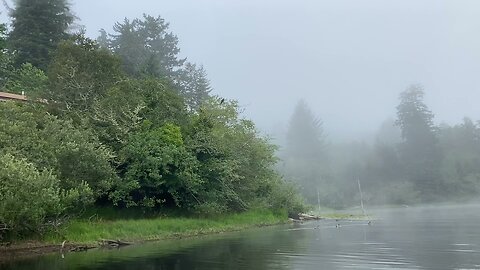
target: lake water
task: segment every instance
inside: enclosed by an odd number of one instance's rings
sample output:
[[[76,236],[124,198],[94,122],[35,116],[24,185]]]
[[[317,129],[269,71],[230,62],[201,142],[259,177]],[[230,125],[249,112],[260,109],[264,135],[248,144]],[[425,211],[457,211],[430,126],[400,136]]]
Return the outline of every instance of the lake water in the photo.
[[[480,269],[480,205],[459,205],[453,206],[403,208],[377,211],[373,214],[376,219],[369,225],[364,221],[320,221],[271,227],[241,232],[191,239],[165,241],[133,246],[116,250],[92,250],[80,253],[58,254],[0,264],[0,269],[113,269],[117,270],[128,269],[279,269]]]

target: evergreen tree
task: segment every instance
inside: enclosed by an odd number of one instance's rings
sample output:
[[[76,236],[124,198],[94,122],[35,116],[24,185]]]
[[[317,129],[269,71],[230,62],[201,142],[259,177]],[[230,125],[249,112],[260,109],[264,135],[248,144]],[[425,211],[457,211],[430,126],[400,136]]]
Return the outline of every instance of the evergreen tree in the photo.
[[[0,56],[4,57],[3,56],[3,55],[6,49],[7,45],[6,38],[7,38],[7,34],[6,25],[4,24],[0,24],[0,52],[1,52]]]
[[[377,143],[392,145],[392,146],[397,144],[401,142],[402,138],[401,137],[401,131],[399,127],[396,123],[395,119],[391,118],[386,119],[383,123],[381,123],[380,127],[375,137],[376,144]]]
[[[6,25],[4,24],[0,24],[0,88],[3,88],[8,79],[9,75],[9,71],[11,70],[11,59],[10,55],[7,50],[7,32]]]
[[[400,103],[397,107],[397,124],[401,129],[402,141],[400,149],[401,156],[408,178],[417,186],[424,196],[424,200],[432,199],[433,194],[437,194],[440,190],[439,184],[440,180],[439,170],[441,159],[440,149],[438,145],[437,130],[433,122],[434,115],[423,102],[424,92],[421,86],[413,85],[400,94]]]
[[[324,140],[323,129],[321,120],[315,117],[305,101],[301,100],[297,104],[289,124],[289,128],[287,134],[287,151],[289,156],[297,158],[307,159],[311,159],[313,160],[318,159],[324,156]]]
[[[50,62],[50,53],[55,50],[57,44],[68,36],[67,31],[69,25],[73,22],[74,18],[70,11],[69,3],[65,0],[19,0],[15,2],[15,6],[10,15],[12,18],[12,31],[9,37],[9,44],[15,55],[15,66],[19,67],[24,63],[28,62],[41,69],[45,70]]]
[[[209,93],[211,92],[210,82],[207,78],[206,72],[203,66],[198,67],[194,64],[187,62],[181,72],[180,80],[177,82],[188,106],[192,110],[197,111],[205,100],[209,97]]]
[[[326,183],[328,178],[324,138],[322,123],[319,119],[315,117],[305,101],[301,100],[297,105],[291,118],[287,135],[287,142],[284,160],[285,162],[285,173],[287,177],[294,180],[298,183],[303,194],[310,203],[317,203],[317,190],[321,191],[323,197],[328,196],[330,186]]]
[[[480,189],[480,127],[468,118],[464,118],[463,123],[453,126],[441,125],[439,140],[445,157],[442,161],[442,172],[445,188],[451,196],[469,196],[476,195]]]
[[[122,24],[119,22],[115,24],[114,29],[115,34],[111,35],[107,40],[105,33],[101,33],[100,42],[108,44],[109,48],[123,60],[123,66],[125,71],[130,75],[137,77],[148,76],[157,77],[167,77],[173,80],[178,76],[178,71],[184,63],[185,59],[177,58],[180,51],[178,47],[178,38],[172,33],[168,31],[169,24],[164,21],[161,17],[154,17],[144,14],[143,20],[137,18],[132,21],[125,19]]]
[[[107,33],[104,29],[99,30],[100,36],[97,37],[96,41],[98,45],[102,48],[107,49],[109,49],[109,37]]]

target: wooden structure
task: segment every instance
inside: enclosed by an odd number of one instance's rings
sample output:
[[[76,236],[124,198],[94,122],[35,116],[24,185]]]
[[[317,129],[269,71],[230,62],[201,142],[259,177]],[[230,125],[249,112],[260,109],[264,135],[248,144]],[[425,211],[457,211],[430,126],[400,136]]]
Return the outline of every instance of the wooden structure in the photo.
[[[21,95],[4,92],[0,92],[0,101],[16,100],[17,101],[27,101],[27,97],[25,95]]]

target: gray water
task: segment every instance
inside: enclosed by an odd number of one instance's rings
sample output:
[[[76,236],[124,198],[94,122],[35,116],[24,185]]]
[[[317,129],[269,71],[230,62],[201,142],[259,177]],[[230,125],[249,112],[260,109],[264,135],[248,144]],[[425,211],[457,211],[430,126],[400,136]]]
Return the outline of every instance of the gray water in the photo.
[[[378,211],[372,214],[376,219],[370,225],[365,221],[322,221],[271,227],[247,231],[200,238],[166,241],[128,247],[117,250],[92,250],[81,253],[57,254],[29,259],[15,260],[0,265],[0,269],[152,269],[480,269],[480,205],[459,205],[453,206],[404,208]]]

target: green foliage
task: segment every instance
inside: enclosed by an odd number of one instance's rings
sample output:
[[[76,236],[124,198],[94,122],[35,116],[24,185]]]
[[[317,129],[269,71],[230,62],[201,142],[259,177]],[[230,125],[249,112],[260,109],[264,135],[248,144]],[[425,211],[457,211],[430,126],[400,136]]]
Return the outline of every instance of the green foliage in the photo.
[[[93,202],[98,206],[141,209],[146,213],[163,213],[171,211],[207,216],[265,208],[296,214],[306,208],[294,187],[283,180],[275,170],[277,159],[275,155],[276,147],[258,133],[253,122],[242,117],[238,103],[208,96],[211,90],[204,69],[178,58],[178,38],[168,31],[168,24],[162,19],[149,16],[116,24],[114,29],[117,34],[108,36],[104,30],[97,42],[84,37],[82,33],[72,36],[66,41],[65,29],[72,21],[65,0],[40,0],[33,2],[19,0],[12,14],[15,28],[9,40],[16,55],[16,68],[11,68],[12,57],[0,58],[0,82],[12,92],[26,92],[30,99],[26,103],[0,102],[0,166],[0,180],[10,184],[0,188],[2,198],[0,220],[19,232],[34,231],[61,215],[87,207]],[[46,23],[44,29],[31,28],[35,33],[28,34],[24,25],[32,23],[39,14],[50,14],[55,8],[57,21]],[[0,50],[8,52],[3,46],[5,30],[0,27]],[[45,194],[23,200],[27,191],[34,196],[44,190]],[[14,183],[26,189],[13,190]],[[24,224],[17,225],[22,218],[28,221]],[[32,13],[32,8],[38,8],[38,14]],[[20,211],[14,213],[6,208]],[[42,23],[43,17],[37,23]]]
[[[2,154],[0,158],[0,223],[5,224],[11,231],[16,232],[24,230],[35,230],[45,219],[49,215],[55,215],[59,213],[58,206],[60,203],[58,180],[50,171],[38,172],[33,165],[21,159],[15,159],[12,155]]]
[[[15,2],[15,8],[10,15],[12,19],[12,30],[9,36],[9,44],[11,48],[15,53],[15,66],[18,67],[27,62],[45,71],[50,61],[50,55],[55,49],[58,43],[68,37],[67,30],[70,24],[73,22],[74,18],[70,11],[68,1],[64,0],[38,0],[34,1],[28,0],[19,0]]]
[[[7,48],[7,31],[6,24],[2,23],[0,25],[0,51],[2,54],[3,57],[3,54]]]
[[[149,79],[134,81],[134,87],[137,89],[135,93],[140,94],[144,101],[145,107],[141,113],[142,118],[147,120],[154,126],[161,126],[167,123],[172,123],[181,126],[183,126],[187,124],[189,116],[187,113],[184,100],[174,89],[169,80]]]
[[[401,94],[398,112],[397,127],[389,120],[385,121],[381,126],[372,144],[364,142],[356,142],[333,145],[329,147],[332,175],[334,183],[322,187],[319,191],[321,205],[340,207],[359,205],[360,201],[360,196],[357,184],[357,178],[361,182],[364,204],[410,204],[433,201],[467,199],[474,198],[480,190],[480,129],[478,124],[467,118],[461,124],[450,126],[444,124],[437,128],[433,122],[433,113],[429,111],[423,100],[423,90],[417,86],[412,86]],[[305,163],[301,162],[297,172],[286,166],[291,178],[300,177],[310,170],[313,165],[301,167]],[[310,177],[308,181],[314,181],[314,177]],[[315,200],[311,200],[311,204],[316,204]]]
[[[118,83],[106,91],[105,97],[97,100],[93,103],[91,117],[90,115],[89,124],[95,131],[101,141],[115,151],[118,151],[126,144],[130,134],[138,129],[144,120],[143,112],[146,107],[146,103],[137,86],[137,82],[130,80],[126,80]]]
[[[48,86],[48,78],[43,71],[35,67],[31,63],[26,63],[21,66],[21,68],[14,70],[9,78],[6,83],[5,88],[10,92],[19,94],[24,93],[30,97],[36,98],[40,96],[45,92]]]
[[[462,124],[459,124],[452,127],[444,125],[440,129],[440,143],[444,157],[442,164],[443,185],[445,189],[445,194],[450,197],[459,196],[475,196],[480,190],[480,127],[468,118],[465,118]]]
[[[293,114],[290,120],[287,135],[287,155],[295,158],[310,159],[321,159],[325,155],[324,146],[325,148],[323,129],[321,120],[315,117],[305,101],[300,100],[296,106]]]
[[[271,189],[266,203],[268,203],[268,207],[272,209],[281,209],[286,210],[289,216],[295,216],[300,213],[304,213],[307,209],[304,197],[299,194],[298,190],[293,183],[289,183],[279,178],[276,181],[272,182]]]
[[[180,126],[186,125],[188,117],[183,99],[175,92],[167,81],[148,79],[143,80],[127,79],[117,83],[107,91],[104,98],[99,99],[94,102],[90,116],[90,124],[94,129],[101,141],[116,151],[120,150],[126,143],[131,133],[136,131],[144,125],[149,125],[154,127],[158,127],[168,123],[173,123]]]
[[[183,96],[185,97],[185,101],[187,105],[191,110],[198,111],[202,104],[209,98],[209,94],[211,91],[210,83],[207,77],[206,71],[203,66],[198,67],[194,64],[190,63],[186,63],[184,68],[180,71],[180,75],[179,79],[177,83]]]
[[[126,18],[123,23],[117,22],[113,28],[115,33],[107,38],[104,32],[100,41],[105,44],[117,55],[122,59],[124,69],[126,73],[134,77],[140,77],[149,76],[159,78],[168,78],[172,79],[176,77],[178,69],[183,65],[186,59],[179,59],[178,55],[180,51],[178,47],[178,38],[172,33],[168,31],[169,24],[164,21],[161,17],[154,17],[144,14],[142,19],[135,19],[131,21]]]
[[[188,137],[187,144],[189,151],[193,153],[199,162],[199,168],[198,173],[203,181],[202,190],[197,197],[201,203],[196,206],[196,211],[206,214],[211,214],[229,211],[239,211],[256,207],[261,205],[270,206],[276,204],[272,200],[273,193],[277,192],[276,188],[285,183],[278,181],[279,177],[273,168],[276,162],[275,151],[276,147],[270,144],[267,139],[259,137],[253,123],[240,117],[238,104],[233,101],[223,101],[213,98],[206,101],[194,118],[188,130]],[[279,195],[278,200],[284,199]]]
[[[49,85],[46,92],[43,93],[43,98],[47,99],[54,112],[61,114],[67,114],[76,120],[85,117],[85,113],[90,113],[93,103],[104,96],[109,88],[113,86],[123,78],[123,74],[120,65],[120,60],[104,49],[100,49],[96,43],[80,34],[75,36],[73,39],[61,43],[53,56],[53,59],[48,71]]]
[[[11,74],[9,73],[13,70],[12,63],[12,57],[11,53],[7,48],[7,29],[5,24],[0,24],[0,87],[2,87],[3,88],[6,82]]]
[[[261,210],[256,209],[242,213],[231,213],[219,216],[205,218],[169,217],[142,219],[129,219],[121,218],[114,221],[96,221],[82,220],[74,221],[69,224],[61,231],[61,235],[76,243],[95,243],[100,239],[122,239],[135,241],[136,240],[156,240],[172,238],[197,236],[232,231],[259,226],[272,225],[286,222],[287,217],[285,213],[281,211]],[[64,240],[57,235],[46,236],[48,242],[58,243]]]
[[[161,127],[140,132],[132,136],[126,146],[120,152],[120,159],[124,168],[123,186],[119,187],[117,191],[113,193],[114,198],[123,200],[127,206],[137,205],[147,207],[155,207],[164,203],[173,204],[179,207],[187,207],[192,204],[195,199],[195,195],[201,182],[196,173],[197,162],[186,150],[184,146],[182,135],[178,126],[171,124],[166,124]]]
[[[412,86],[400,94],[400,103],[397,107],[397,123],[401,129],[403,141],[400,150],[400,154],[404,169],[408,175],[408,179],[417,185],[425,197],[425,200],[429,200],[430,194],[433,193],[439,194],[440,190],[440,177],[439,170],[441,162],[441,156],[440,149],[438,145],[437,131],[433,123],[433,115],[423,102],[423,97],[424,93],[422,88],[418,86]]]
[[[400,94],[400,103],[397,107],[397,119],[396,123],[400,126],[402,137],[405,141],[410,141],[415,142],[420,140],[427,141],[434,141],[435,129],[433,122],[433,114],[423,102],[424,91],[422,87],[417,85],[413,85]]]
[[[208,98],[211,89],[203,66],[198,67],[194,64],[186,62],[186,59],[180,59],[178,55],[180,51],[178,47],[178,39],[175,35],[168,31],[169,24],[164,21],[161,17],[154,17],[144,14],[142,19],[135,19],[131,21],[126,19],[121,23],[116,23],[114,27],[115,34],[108,35],[106,31],[102,29],[97,40],[102,47],[109,49],[122,59],[123,68],[128,75],[137,78],[148,78],[167,79],[172,82],[176,90],[182,94],[189,109],[194,110],[198,110],[204,100]]]
[[[48,220],[53,220],[72,206],[80,201],[83,203],[91,203],[91,200],[85,199],[91,197],[91,190],[86,186],[82,184],[75,188],[70,190],[62,190],[58,179],[49,170],[39,171],[35,168],[33,164],[29,163],[24,159],[18,159],[9,154],[0,154],[0,224],[7,228],[7,234],[11,236],[22,234],[22,235],[43,230]]]
[[[1,102],[0,107],[0,146],[0,151],[11,154],[20,158],[24,158],[35,165],[39,170],[50,170],[59,178],[61,187],[65,189],[73,189],[85,183],[91,187],[97,197],[105,193],[111,186],[115,178],[115,174],[110,165],[111,153],[96,140],[88,130],[79,130],[74,128],[70,122],[61,120],[48,114],[39,106],[9,102]]]
[[[301,192],[307,199],[309,203],[317,203],[320,191],[322,197],[322,201],[327,201],[325,197],[331,193],[332,186],[327,182],[330,180],[329,171],[329,166],[327,162],[327,155],[324,138],[322,123],[319,119],[315,117],[305,101],[301,100],[298,103],[290,120],[286,138],[287,139],[285,152],[283,154],[282,158],[284,162],[283,172],[285,173],[286,177],[298,183]]]

